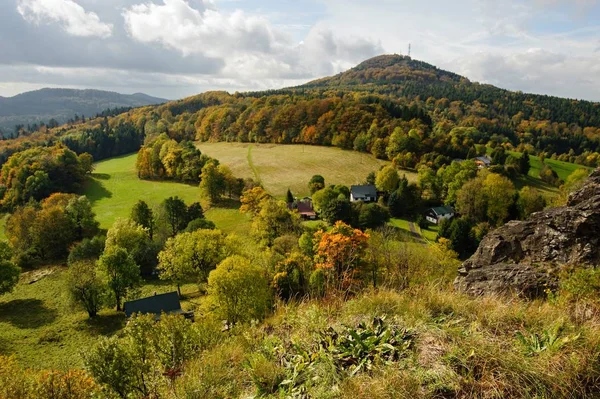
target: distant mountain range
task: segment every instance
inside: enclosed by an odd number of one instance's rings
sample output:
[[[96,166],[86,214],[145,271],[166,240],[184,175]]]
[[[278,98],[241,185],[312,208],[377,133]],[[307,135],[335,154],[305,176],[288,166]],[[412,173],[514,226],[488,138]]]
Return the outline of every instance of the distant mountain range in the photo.
[[[25,125],[43,122],[47,124],[50,119],[54,119],[61,124],[66,122],[76,115],[88,117],[93,117],[105,110],[124,107],[136,107],[167,102],[168,100],[154,97],[141,93],[127,95],[114,92],[95,90],[55,89],[46,88],[38,90],[27,92],[11,97],[0,97],[0,129],[6,133],[13,132],[16,125]]]

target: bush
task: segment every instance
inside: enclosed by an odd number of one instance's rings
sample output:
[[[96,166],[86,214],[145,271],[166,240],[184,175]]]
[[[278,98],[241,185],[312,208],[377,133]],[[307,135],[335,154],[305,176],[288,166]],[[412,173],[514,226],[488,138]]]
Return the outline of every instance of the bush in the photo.
[[[309,284],[311,296],[318,298],[325,296],[327,282],[326,277],[326,272],[322,269],[316,269],[310,274]]]
[[[575,302],[580,301],[600,303],[600,269],[579,267],[575,269],[567,269],[562,271],[559,284],[560,294],[562,298],[570,302]]]
[[[216,313],[222,318],[233,324],[247,322],[255,319],[262,320],[267,313],[271,300],[271,293],[264,269],[252,264],[248,259],[235,255],[227,258],[218,265],[216,269],[210,272],[208,279],[208,291],[210,298],[216,306]]]
[[[193,232],[197,230],[205,229],[209,229],[212,230],[216,229],[216,225],[211,221],[203,218],[196,218],[189,222],[184,232]]]
[[[153,315],[133,316],[119,337],[105,338],[91,351],[85,357],[86,366],[98,382],[121,397],[164,397],[159,393],[181,374],[185,363],[196,356],[201,350],[215,343],[214,335],[217,331],[214,324],[206,323],[200,328],[180,315],[163,315],[157,324]]]
[[[79,261],[97,259],[101,256],[104,250],[105,245],[106,237],[102,236],[96,236],[91,239],[87,238],[83,240],[74,246],[69,253],[68,262],[69,265],[75,262]]]
[[[358,227],[362,229],[374,229],[382,226],[386,224],[390,219],[390,214],[388,210],[382,206],[378,204],[374,203],[366,204],[362,204],[362,202],[358,202],[363,205],[359,207],[358,212]]]
[[[100,398],[101,392],[100,388],[92,378],[83,370],[74,370],[60,371],[54,370],[36,371],[21,368],[17,363],[14,358],[0,356],[0,398],[13,399],[81,399]]]
[[[9,292],[15,287],[18,282],[20,274],[20,268],[8,259],[0,259],[0,295],[4,293]]]

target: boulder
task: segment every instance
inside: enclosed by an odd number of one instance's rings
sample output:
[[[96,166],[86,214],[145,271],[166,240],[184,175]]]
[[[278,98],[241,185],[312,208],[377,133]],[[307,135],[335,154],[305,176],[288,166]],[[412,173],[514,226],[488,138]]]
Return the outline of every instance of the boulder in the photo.
[[[497,294],[512,293],[529,297],[539,296],[547,289],[556,285],[556,272],[561,265],[595,266],[600,264],[600,168],[592,173],[583,187],[570,195],[566,206],[547,209],[533,214],[525,221],[512,221],[488,234],[482,241],[473,256],[463,263],[454,284],[457,290],[476,295],[491,293]]]

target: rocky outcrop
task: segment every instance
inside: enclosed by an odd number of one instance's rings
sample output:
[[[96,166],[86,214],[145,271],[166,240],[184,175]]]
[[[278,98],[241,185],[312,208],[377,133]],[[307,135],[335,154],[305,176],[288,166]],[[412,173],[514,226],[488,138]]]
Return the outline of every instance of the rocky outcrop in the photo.
[[[455,288],[464,292],[477,295],[489,293],[514,293],[530,297],[538,296],[547,288],[556,285],[556,271],[560,265],[578,265],[585,266],[600,265],[600,168],[592,173],[583,188],[570,195],[567,206],[547,209],[534,214],[527,221],[512,221],[490,233],[483,239],[474,255],[464,262],[455,281]]]

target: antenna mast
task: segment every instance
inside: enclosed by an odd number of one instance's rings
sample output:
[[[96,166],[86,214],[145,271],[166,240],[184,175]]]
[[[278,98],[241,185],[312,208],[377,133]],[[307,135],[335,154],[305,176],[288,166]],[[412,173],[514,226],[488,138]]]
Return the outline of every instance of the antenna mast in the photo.
[[[408,57],[412,56],[411,55],[411,43],[409,43],[408,48]]]

